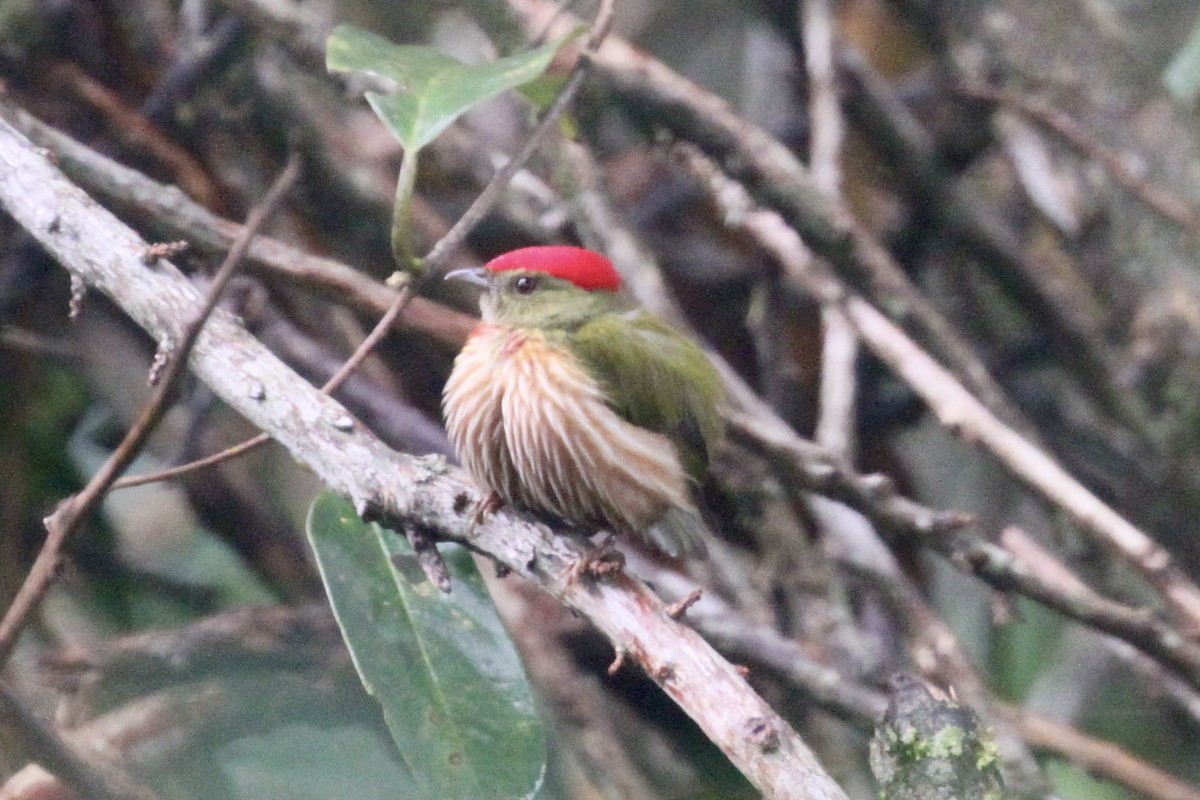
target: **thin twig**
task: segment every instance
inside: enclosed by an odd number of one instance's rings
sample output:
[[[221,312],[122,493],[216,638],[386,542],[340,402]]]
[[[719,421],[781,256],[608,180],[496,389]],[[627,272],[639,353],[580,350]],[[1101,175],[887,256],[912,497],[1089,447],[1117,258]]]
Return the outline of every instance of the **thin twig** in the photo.
[[[961,94],[1011,109],[1032,120],[1058,136],[1077,152],[1101,165],[1117,183],[1155,212],[1179,226],[1193,236],[1200,237],[1200,210],[1186,199],[1147,179],[1130,167],[1131,156],[1105,144],[1068,114],[1040,98],[982,84],[963,84],[957,88]]]
[[[819,410],[814,437],[816,441],[849,458],[853,458],[856,448],[856,433],[857,367],[859,348],[857,334],[853,327],[838,310],[825,308],[821,311],[822,326],[821,381],[818,404]]]
[[[160,796],[113,764],[95,758],[66,742],[57,732],[50,728],[30,710],[5,682],[0,681],[0,720],[6,730],[16,732],[33,747],[42,765],[77,792],[79,796],[101,800],[157,800]]]
[[[131,150],[151,156],[168,169],[179,186],[203,207],[214,208],[222,195],[204,167],[193,155],[166,135],[140,112],[126,104],[118,94],[94,79],[75,64],[64,62],[53,67],[51,75],[74,95],[100,113],[107,121],[112,134]]]
[[[62,170],[81,186],[118,208],[147,216],[173,236],[185,239],[198,250],[225,253],[240,236],[243,226],[217,216],[183,196],[177,189],[155,182],[140,173],[115,162],[18,109],[0,102],[0,116],[37,144],[53,152]],[[348,265],[305,252],[268,237],[258,235],[248,248],[248,268],[312,291],[319,291],[370,315],[387,313],[399,293]],[[474,318],[421,297],[413,297],[401,320],[406,325],[424,332],[451,348],[460,346],[476,322]]]
[[[434,246],[424,260],[424,269],[431,276],[439,273],[443,264],[496,203],[514,175],[522,168],[555,126],[559,117],[573,101],[587,76],[592,64],[591,54],[605,40],[612,23],[614,0],[602,0],[586,40],[586,49],[575,66],[567,83],[532,132],[518,153],[504,165],[453,226]]]
[[[860,298],[849,297],[842,305],[875,354],[914,389],[945,426],[962,438],[985,447],[1018,479],[1043,499],[1066,512],[1082,531],[1139,572],[1157,592],[1186,631],[1200,633],[1200,590],[1172,559],[1164,548],[1098,498],[1042,450],[998,418],[880,312]]]
[[[1132,645],[1182,677],[1195,687],[1200,687],[1200,645],[1164,621],[1153,610],[1134,608],[1106,598],[1084,584],[1066,584],[1033,568],[1032,564],[1005,548],[981,540],[960,545],[935,545],[935,549],[945,554],[963,570],[976,575],[995,588],[1004,591],[1016,591],[1095,629],[1113,635]]]
[[[166,469],[120,479],[114,484],[113,489],[122,489],[177,478],[198,470],[208,468],[241,456],[269,442],[271,437],[265,433],[260,433],[239,443],[208,456]],[[336,390],[367,357],[400,316],[414,295],[411,285],[406,285],[397,295],[393,303],[351,355],[338,370],[320,389],[321,393],[330,394]]]
[[[113,483],[136,457],[150,433],[167,410],[178,380],[187,369],[188,359],[201,331],[216,305],[224,287],[241,261],[250,240],[278,205],[299,174],[299,163],[292,159],[268,191],[262,202],[251,211],[241,237],[230,251],[214,278],[204,303],[182,330],[176,344],[168,350],[169,359],[152,396],[119,445],[81,491],[62,501],[45,521],[47,536],[30,570],[0,623],[0,664],[4,663],[12,653],[18,638],[57,575],[63,547],[108,492]]]
[[[334,375],[329,378],[321,388],[322,393],[329,394],[336,390],[365,359],[388,332],[399,318],[415,294],[410,283],[402,288],[389,308],[352,354]]]
[[[1181,711],[1189,717],[1194,728],[1200,723],[1200,693],[1194,684],[1179,677],[1178,672],[1163,665],[1164,658],[1151,656],[1110,631],[1103,639],[1105,643],[1121,661],[1125,662],[1147,687],[1146,695],[1169,697]],[[1020,528],[1009,526],[1000,533],[997,544],[1013,556],[1002,560],[1034,576],[1047,586],[1056,588],[1069,599],[1079,597],[1089,598],[1096,593],[1066,565],[1061,562]],[[1157,616],[1143,613],[1137,628],[1151,638],[1158,635],[1154,629],[1166,627]],[[1187,640],[1177,632],[1163,642],[1171,650],[1183,648],[1184,652],[1194,652],[1195,642]],[[1187,670],[1195,672],[1194,662]],[[1070,610],[1063,609],[1065,614],[1071,615]]]
[[[951,178],[924,126],[859,52],[844,41],[838,48],[838,68],[850,86],[848,107],[876,141],[881,142],[880,150],[907,179],[902,183],[953,239],[983,262],[996,267],[987,271],[1002,289],[1030,313],[1085,386],[1110,410],[1145,438],[1148,415],[1117,376],[1118,366],[1110,348],[1105,346],[1104,323],[1088,304],[1050,279],[1053,271],[1025,252],[1017,235],[1003,223],[1003,215]],[[1016,417],[1000,414],[1010,425],[1016,423],[1028,436],[1034,429]]]
[[[764,454],[782,469],[788,483],[841,502],[859,511],[883,531],[896,535],[912,535],[936,538],[960,529],[971,522],[972,518],[963,512],[939,510],[922,505],[904,497],[897,492],[894,482],[884,475],[867,475],[855,472],[838,453],[801,437],[780,420],[765,415],[769,408],[760,399],[747,406],[752,397],[740,391],[736,401],[745,410],[728,412],[726,421],[731,439]]]
[[[808,75],[810,130],[809,165],[814,183],[834,201],[841,200],[841,152],[844,126],[841,114],[834,64],[835,20],[828,0],[801,0],[799,11],[801,30],[804,45],[805,65]]]
[[[123,477],[113,483],[112,490],[119,490],[176,479],[197,471],[226,462],[254,450],[270,441],[270,436],[264,433],[260,433],[241,442],[204,457],[168,468]]]
[[[1092,774],[1106,778],[1152,800],[1200,800],[1200,791],[1168,773],[1136,757],[1120,746],[1091,737],[1066,724],[1009,706],[1004,713],[1033,749],[1064,758]]]
[[[810,147],[810,166],[815,184],[835,202],[841,202],[841,155],[843,124],[835,78],[834,60],[835,22],[828,0],[803,0],[800,4],[800,19],[809,89]],[[823,335],[818,419],[815,432],[815,440],[852,460],[855,447],[857,338],[853,330],[838,309],[824,308],[822,312]]]
[[[189,323],[173,355],[173,367],[169,375],[176,379],[186,370],[186,362],[202,328],[220,300],[223,290],[241,264],[253,238],[278,207],[301,173],[299,160],[292,156],[260,202],[251,210],[240,236],[228,253],[215,274],[207,291],[205,303],[201,308],[196,318]]]

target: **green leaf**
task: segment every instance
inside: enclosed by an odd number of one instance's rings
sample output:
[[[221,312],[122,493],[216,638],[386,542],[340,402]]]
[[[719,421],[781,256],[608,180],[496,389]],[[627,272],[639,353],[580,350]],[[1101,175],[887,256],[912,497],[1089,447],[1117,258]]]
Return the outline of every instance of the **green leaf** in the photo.
[[[328,491],[317,498],[309,512],[307,529],[333,609],[365,688],[381,703],[387,724],[400,753],[413,775],[422,799],[531,798],[541,781],[545,763],[545,737],[521,663],[467,550],[449,545],[443,551],[453,579],[452,593],[446,596],[426,580],[405,538],[378,525],[362,523],[349,501]]]
[[[387,742],[365,726],[349,724],[321,726],[303,722],[279,726],[263,732],[217,743],[211,752],[230,790],[226,796],[234,800],[256,800],[262,798],[286,798],[290,800],[392,800],[406,795],[401,790],[410,779]],[[193,795],[215,800],[210,787]]]
[[[433,139],[473,106],[505,90],[526,83],[543,73],[560,47],[579,32],[574,32],[539,48],[482,65],[468,65],[428,47],[394,44],[382,37],[350,25],[338,25],[327,41],[327,68],[333,71],[372,73],[395,81],[399,88],[392,94],[366,93],[368,102],[401,142],[407,152],[418,150]]]

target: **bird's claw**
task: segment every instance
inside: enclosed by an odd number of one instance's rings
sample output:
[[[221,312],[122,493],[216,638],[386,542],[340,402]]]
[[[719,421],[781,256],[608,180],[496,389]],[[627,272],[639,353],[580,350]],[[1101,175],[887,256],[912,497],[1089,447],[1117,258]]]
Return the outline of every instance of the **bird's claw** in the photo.
[[[485,523],[490,515],[494,513],[504,506],[505,502],[498,493],[492,491],[478,501],[471,517],[471,527],[473,529]]]
[[[598,580],[608,575],[622,572],[625,565],[624,555],[615,547],[610,539],[585,553],[571,569],[567,579],[570,584],[582,579]]]

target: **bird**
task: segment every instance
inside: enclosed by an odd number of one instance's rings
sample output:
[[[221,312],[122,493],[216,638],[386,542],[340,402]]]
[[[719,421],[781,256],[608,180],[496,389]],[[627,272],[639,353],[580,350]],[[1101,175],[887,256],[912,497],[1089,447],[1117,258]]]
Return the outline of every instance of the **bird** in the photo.
[[[475,483],[487,493],[480,510],[510,504],[588,534],[606,530],[620,536],[631,536],[670,557],[704,557],[708,530],[694,498],[722,435],[723,383],[703,349],[623,294],[621,276],[606,256],[577,246],[529,246],[503,254],[481,267],[453,270],[444,277],[482,285],[481,318],[454,363],[442,395],[446,430],[461,463]]]

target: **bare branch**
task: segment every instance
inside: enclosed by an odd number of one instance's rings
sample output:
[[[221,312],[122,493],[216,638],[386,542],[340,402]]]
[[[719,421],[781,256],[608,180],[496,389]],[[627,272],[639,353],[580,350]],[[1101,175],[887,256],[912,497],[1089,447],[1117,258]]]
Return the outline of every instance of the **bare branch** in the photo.
[[[261,203],[252,210],[241,237],[230,251],[214,278],[209,292],[199,309],[184,317],[189,322],[173,335],[159,335],[158,340],[169,358],[164,374],[160,377],[154,394],[111,455],[80,492],[62,501],[45,521],[47,536],[27,576],[0,623],[0,664],[4,663],[11,654],[21,633],[57,575],[64,545],[108,492],[114,482],[134,459],[168,407],[178,381],[186,371],[189,356],[219,299],[220,293],[239,264],[251,239],[294,182],[299,172],[298,162],[292,159],[281,173]],[[56,218],[48,227],[48,232],[62,232],[61,221]],[[19,190],[19,180],[10,182],[9,191]],[[20,136],[9,128],[9,136]],[[148,268],[138,254],[143,269]]]
[[[1042,450],[1005,424],[874,307],[859,298],[847,298],[843,307],[873,351],[917,392],[942,423],[964,439],[983,445],[1017,478],[1042,498],[1067,512],[1080,529],[1138,571],[1152,585],[1186,630],[1200,632],[1200,590],[1173,562],[1168,551],[1098,498]]]
[[[799,7],[810,96],[809,113],[811,124],[810,166],[815,184],[835,202],[841,201],[841,173],[840,156],[844,127],[835,83],[834,50],[836,24],[828,0],[803,0]],[[855,447],[857,338],[851,326],[838,309],[826,308],[822,310],[823,335],[819,411],[815,440],[852,460]]]
[[[221,195],[208,173],[192,154],[172,140],[137,110],[128,106],[120,96],[91,77],[80,67],[68,61],[55,66],[52,77],[84,102],[90,105],[106,118],[113,133],[128,147],[136,151],[148,153],[170,170],[177,184],[204,206],[215,207]]]
[[[948,543],[934,546],[962,568],[978,576],[997,589],[1018,592],[1096,629],[1116,636],[1155,658],[1158,662],[1174,671],[1194,686],[1200,687],[1200,645],[1164,621],[1152,609],[1136,608],[1108,599],[1078,580],[1067,580],[1062,576],[1071,574],[1047,553],[1039,562],[1032,562],[1027,548],[1022,557],[1007,547],[977,541],[956,546]]]
[[[963,95],[984,100],[1016,111],[1057,135],[1073,149],[1103,166],[1116,182],[1157,213],[1178,225],[1194,237],[1200,237],[1200,212],[1190,201],[1147,179],[1130,166],[1134,160],[1132,156],[1108,147],[1068,114],[1037,97],[1019,94],[1015,91],[977,84],[964,84],[958,88]]]
[[[4,719],[4,727],[18,732],[35,746],[44,766],[84,797],[92,797],[101,800],[157,800],[158,794],[136,781],[124,771],[64,741],[62,737],[44,725],[24,704],[4,682],[0,681],[0,719]]]
[[[1052,752],[1078,765],[1090,773],[1108,778],[1153,800],[1200,800],[1200,791],[1133,755],[1120,746],[1088,736],[1070,726],[1043,716],[1028,713],[1015,709],[1009,709],[1008,716],[1033,748],[1045,752]]]
[[[241,225],[214,215],[173,188],[157,183],[138,172],[117,163],[43,123],[22,110],[0,102],[0,116],[40,146],[52,151],[64,172],[82,186],[116,208],[148,216],[175,236],[187,240],[193,247],[206,252],[226,252],[241,233]],[[382,314],[395,302],[398,293],[350,266],[314,255],[261,235],[251,243],[246,259],[251,270],[329,295],[365,313]],[[448,346],[459,347],[475,323],[474,318],[423,298],[415,297],[400,319],[403,324],[425,332]]]
[[[940,161],[928,133],[900,99],[854,48],[842,41],[838,49],[838,67],[852,88],[853,111],[906,179],[904,184],[937,219],[949,235],[984,262],[997,266],[989,272],[1009,295],[1015,296],[1050,337],[1057,350],[1102,403],[1145,436],[1147,413],[1116,377],[1117,365],[1110,348],[1104,346],[1103,323],[1086,305],[1047,277],[1052,272],[1023,252],[1017,236],[1000,221],[1004,215],[953,181]]]

